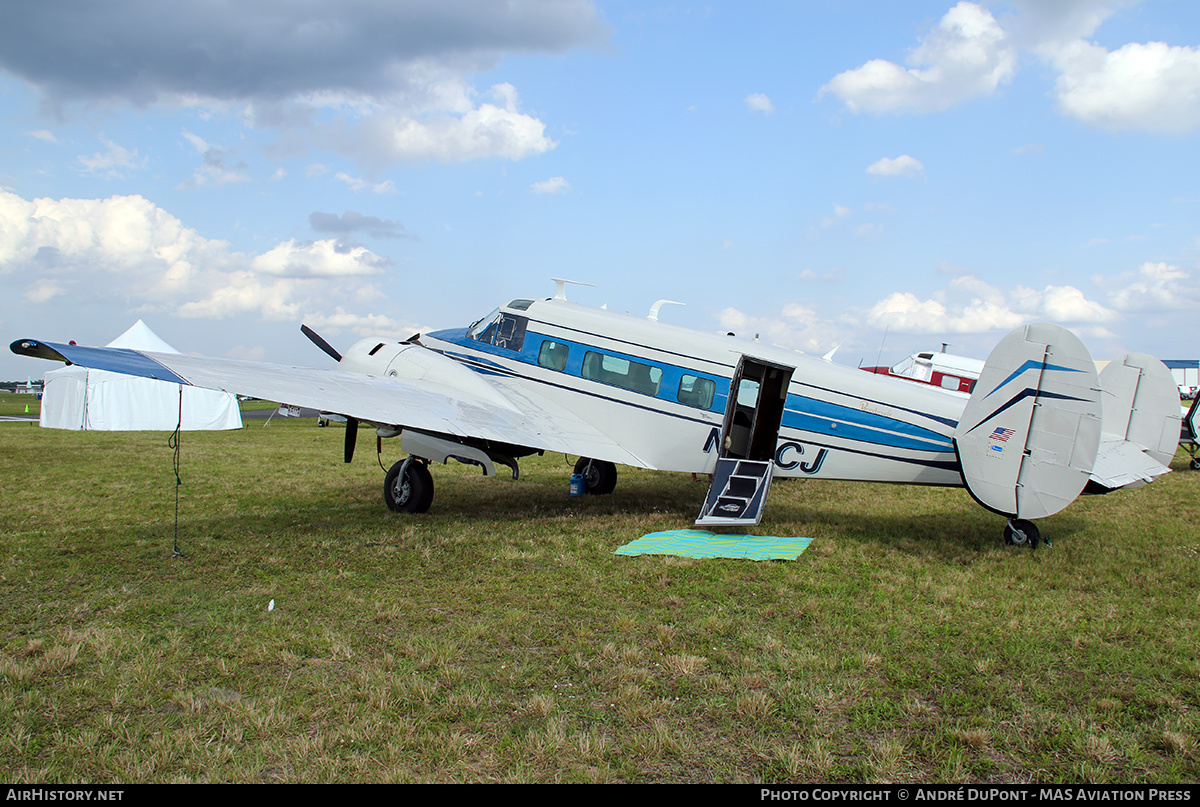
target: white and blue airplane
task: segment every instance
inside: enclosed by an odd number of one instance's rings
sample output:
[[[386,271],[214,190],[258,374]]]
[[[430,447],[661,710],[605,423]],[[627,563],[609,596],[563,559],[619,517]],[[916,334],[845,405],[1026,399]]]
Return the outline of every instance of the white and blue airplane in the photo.
[[[371,338],[359,341],[343,355],[305,326],[301,330],[338,363],[337,369],[317,369],[21,339],[10,346],[18,354],[272,400],[339,414],[347,418],[346,462],[351,460],[359,424],[371,424],[382,438],[399,437],[407,457],[391,467],[384,481],[384,500],[393,511],[425,513],[434,498],[430,464],[454,460],[480,466],[487,477],[506,465],[517,478],[519,458],[548,451],[580,456],[575,468],[588,493],[609,494],[616,484],[616,465],[714,475],[697,526],[733,526],[759,523],[773,476],[965,487],[978,504],[1006,518],[1006,541],[1036,546],[1041,534],[1032,521],[1059,512],[1081,494],[1142,485],[1167,472],[1181,432],[1177,390],[1168,368],[1146,354],[1130,354],[1110,363],[1100,375],[1080,339],[1056,324],[1032,324],[1015,329],[994,348],[970,397],[923,385],[903,383],[781,348],[659,322],[660,300],[645,319],[567,301],[565,281],[557,280],[554,298],[515,298],[467,327],[416,334],[403,341]]]

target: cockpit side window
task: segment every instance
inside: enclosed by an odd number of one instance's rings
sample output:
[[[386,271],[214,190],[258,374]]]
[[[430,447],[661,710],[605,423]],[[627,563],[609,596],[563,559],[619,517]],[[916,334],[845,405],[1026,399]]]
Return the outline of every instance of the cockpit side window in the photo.
[[[501,312],[497,309],[487,316],[477,322],[468,330],[467,337],[478,342],[517,351],[522,347],[528,322],[527,318]]]

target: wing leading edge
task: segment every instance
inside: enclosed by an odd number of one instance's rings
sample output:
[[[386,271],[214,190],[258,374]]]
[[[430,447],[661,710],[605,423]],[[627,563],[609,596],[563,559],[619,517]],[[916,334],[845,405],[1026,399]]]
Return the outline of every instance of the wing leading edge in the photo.
[[[464,439],[476,439],[585,456],[637,467],[651,467],[584,420],[547,400],[523,398],[519,406],[506,398],[501,390],[481,376],[473,377],[470,391],[434,380],[436,372],[421,378],[378,377],[341,371],[114,348],[89,347],[27,339],[14,341],[9,348],[18,355],[61,361],[89,368],[195,386],[338,413],[366,422],[400,427]],[[458,364],[430,352],[429,360],[447,362],[447,375],[452,381]]]

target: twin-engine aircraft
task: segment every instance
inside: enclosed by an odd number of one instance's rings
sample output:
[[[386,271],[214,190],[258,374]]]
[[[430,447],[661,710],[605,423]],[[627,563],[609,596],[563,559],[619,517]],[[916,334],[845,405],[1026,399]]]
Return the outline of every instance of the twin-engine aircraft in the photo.
[[[712,475],[712,483],[696,525],[722,527],[758,524],[773,476],[965,487],[980,505],[1007,518],[1006,541],[1037,546],[1041,534],[1031,521],[1057,513],[1082,493],[1142,485],[1167,471],[1180,435],[1178,396],[1171,374],[1160,361],[1140,353],[1112,361],[1099,376],[1087,350],[1073,333],[1052,324],[1032,324],[1015,329],[994,348],[969,399],[924,385],[901,383],[788,350],[658,322],[659,302],[645,319],[568,302],[565,282],[558,279],[555,298],[516,298],[467,327],[417,334],[403,341],[364,338],[343,355],[305,326],[303,332],[338,363],[337,369],[316,369],[26,340],[11,343],[17,354],[256,397],[342,414],[347,419],[346,462],[350,461],[359,424],[370,424],[382,438],[399,437],[406,456],[386,473],[383,498],[393,511],[425,513],[434,498],[430,463],[463,462],[480,466],[487,477],[504,465],[517,477],[520,457],[548,451],[581,456],[575,467],[588,493],[609,494],[617,483],[616,465]]]

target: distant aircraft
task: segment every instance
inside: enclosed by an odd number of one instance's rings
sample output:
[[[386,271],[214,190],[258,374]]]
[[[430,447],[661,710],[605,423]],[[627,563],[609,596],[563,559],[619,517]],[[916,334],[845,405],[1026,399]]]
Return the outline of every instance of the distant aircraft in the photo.
[[[880,375],[896,377],[940,387],[947,390],[968,393],[972,392],[976,381],[983,369],[984,362],[977,359],[959,356],[943,352],[917,352],[892,366],[873,366],[859,368],[865,371]]]
[[[757,525],[773,476],[965,487],[978,504],[1006,518],[1007,542],[1036,545],[1041,536],[1033,521],[1066,508],[1083,490],[1104,491],[1143,484],[1166,472],[1180,434],[1178,399],[1171,375],[1158,359],[1136,353],[1112,362],[1100,376],[1079,338],[1055,324],[1034,324],[1015,329],[991,352],[970,399],[921,384],[905,384],[780,348],[658,322],[659,301],[646,319],[568,302],[565,281],[558,279],[554,298],[516,298],[466,327],[413,335],[403,341],[370,338],[359,341],[343,355],[305,326],[301,330],[339,364],[326,370],[25,340],[11,343],[17,354],[210,388],[342,414],[348,420],[344,460],[352,458],[359,423],[371,424],[381,438],[399,437],[407,457],[391,467],[384,480],[384,500],[393,511],[425,513],[434,498],[429,464],[454,460],[479,466],[488,477],[502,464],[517,478],[520,457],[551,450],[581,457],[575,467],[588,493],[609,494],[617,483],[616,465],[714,475],[697,526]]]

